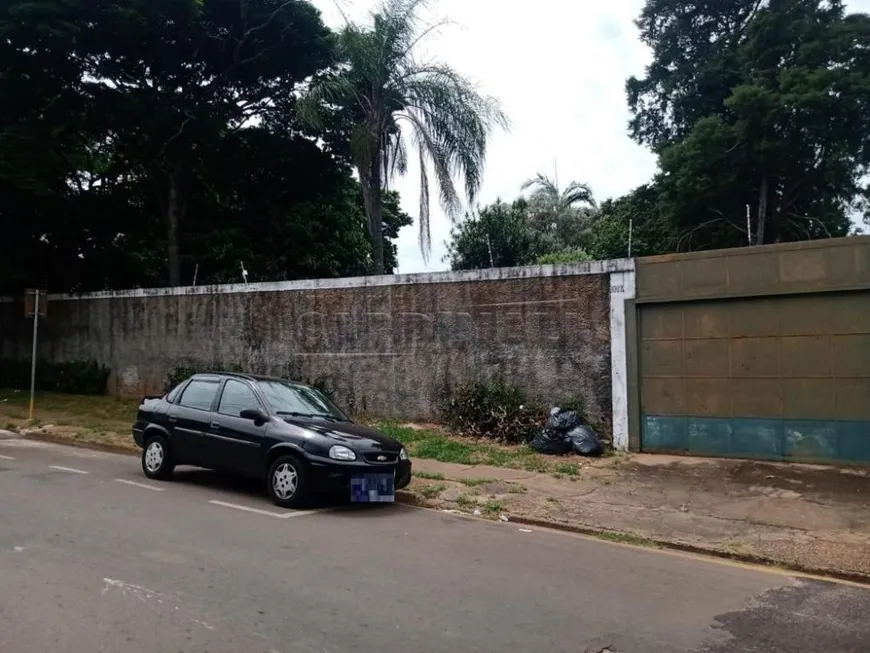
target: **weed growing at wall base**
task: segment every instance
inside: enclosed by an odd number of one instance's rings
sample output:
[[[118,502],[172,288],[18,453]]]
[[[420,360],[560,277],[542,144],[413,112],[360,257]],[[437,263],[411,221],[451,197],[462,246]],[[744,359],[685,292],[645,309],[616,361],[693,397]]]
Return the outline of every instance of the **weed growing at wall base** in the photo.
[[[445,424],[463,435],[486,438],[508,443],[521,443],[529,441],[545,419],[546,411],[542,407],[530,404],[523,390],[499,377],[487,381],[466,383],[444,390],[439,398],[440,410]]]
[[[79,395],[101,395],[106,393],[108,380],[110,372],[109,368],[94,361],[73,361],[58,363],[37,360],[35,384],[36,390]],[[0,359],[0,387],[29,390],[31,378],[31,362],[7,359]]]

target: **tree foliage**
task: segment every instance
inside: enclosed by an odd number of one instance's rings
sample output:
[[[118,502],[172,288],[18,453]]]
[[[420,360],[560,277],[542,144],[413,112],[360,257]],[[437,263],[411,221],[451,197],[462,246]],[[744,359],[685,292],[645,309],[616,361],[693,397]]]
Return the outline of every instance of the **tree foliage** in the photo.
[[[374,259],[359,184],[352,179],[350,158],[336,145],[349,137],[340,123],[313,134],[298,121],[296,107],[300,84],[336,62],[332,34],[325,28],[316,9],[304,1],[264,0],[92,0],[87,3],[67,0],[0,0],[0,220],[7,230],[0,251],[0,292],[17,292],[28,284],[64,291],[239,280],[243,261],[252,281],[371,273]],[[397,195],[386,197],[383,232],[389,240],[411,219],[398,209]],[[386,246],[386,269],[395,267],[395,247]]]
[[[316,79],[303,103],[303,115],[311,125],[321,126],[324,115],[338,105],[351,117],[350,152],[362,185],[369,227],[374,247],[375,271],[383,273],[380,242],[383,205],[382,194],[393,175],[406,173],[410,144],[416,149],[421,175],[421,188],[419,222],[421,251],[425,259],[430,251],[430,173],[434,175],[442,206],[451,217],[458,214],[462,205],[452,177],[456,175],[463,177],[467,199],[472,202],[480,188],[489,135],[494,126],[507,126],[507,121],[495,99],[480,94],[473,83],[445,64],[419,58],[417,52],[419,42],[439,25],[425,26],[420,15],[428,0],[386,0],[371,16],[371,25],[359,25],[348,22],[337,38],[338,67]]]
[[[542,241],[541,247],[547,253],[586,246],[597,215],[597,207],[592,191],[588,185],[573,181],[562,190],[555,180],[539,173],[533,178],[526,181],[520,188],[524,191],[531,190],[528,200],[528,214],[532,227]]]
[[[870,161],[870,19],[866,14],[846,14],[841,0],[702,0],[689,5],[679,0],[648,0],[637,23],[643,40],[654,52],[644,77],[628,79],[627,89],[632,118],[629,129],[634,139],[658,153],[661,172],[653,184],[658,196],[656,213],[665,215],[677,234],[673,246],[680,250],[734,246],[845,235],[849,232],[851,216],[868,208],[866,177]]]
[[[447,257],[453,270],[544,264],[583,262],[592,259],[587,249],[592,243],[593,229],[598,214],[591,190],[585,185],[573,181],[564,191],[547,177],[540,174],[522,185],[522,191],[533,189],[528,198],[521,197],[510,204],[498,201],[468,214],[453,226]]]

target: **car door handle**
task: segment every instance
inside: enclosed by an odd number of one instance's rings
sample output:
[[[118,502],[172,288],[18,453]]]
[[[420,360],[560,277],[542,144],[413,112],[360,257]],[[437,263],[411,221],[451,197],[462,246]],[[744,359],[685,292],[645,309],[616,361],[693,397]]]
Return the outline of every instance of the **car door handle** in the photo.
[[[169,415],[171,416],[168,416],[168,421],[172,423],[177,423],[178,419],[177,417],[173,416]]]
[[[220,428],[220,424],[218,422],[214,421],[209,425],[211,429],[218,429]]]

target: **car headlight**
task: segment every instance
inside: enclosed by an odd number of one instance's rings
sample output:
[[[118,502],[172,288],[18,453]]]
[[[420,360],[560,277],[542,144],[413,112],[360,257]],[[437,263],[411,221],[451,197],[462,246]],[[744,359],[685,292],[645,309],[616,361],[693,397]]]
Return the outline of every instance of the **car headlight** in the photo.
[[[340,445],[336,445],[331,447],[328,454],[329,458],[342,461],[351,461],[356,460],[356,455],[350,448]]]
[[[400,450],[399,455],[399,459],[404,461],[408,460],[408,455],[406,450],[403,446]]]

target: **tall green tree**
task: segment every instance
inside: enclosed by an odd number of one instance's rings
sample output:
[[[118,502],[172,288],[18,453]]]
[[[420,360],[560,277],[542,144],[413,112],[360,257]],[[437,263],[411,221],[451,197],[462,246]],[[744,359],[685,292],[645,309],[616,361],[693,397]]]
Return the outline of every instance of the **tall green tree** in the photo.
[[[169,284],[178,285],[181,281],[180,231],[192,193],[201,182],[201,169],[219,150],[221,137],[293,101],[297,85],[332,62],[329,34],[316,9],[307,3],[266,0],[256,2],[215,0],[124,0],[95,0],[102,10],[83,30],[78,53],[86,62],[87,88],[95,107],[92,115],[103,126],[105,136],[121,163],[149,180],[165,222]]]
[[[182,0],[145,4],[142,0],[47,1],[0,0],[0,171],[0,222],[5,228],[0,247],[0,293],[14,293],[34,284],[58,292],[166,285],[170,240],[177,240],[174,255],[181,284],[237,281],[242,260],[254,281],[366,274],[373,272],[373,256],[359,184],[353,180],[347,154],[338,146],[348,134],[343,124],[334,124],[316,141],[295,118],[296,86],[301,78],[332,63],[330,37],[313,8],[304,2]],[[384,197],[385,268],[394,270],[396,254],[392,241],[411,218],[401,211],[396,193]],[[171,171],[177,170],[176,211],[170,212]],[[177,229],[170,230],[169,217],[174,215]]]
[[[527,211],[528,205],[526,199],[519,199],[509,204],[499,200],[468,213],[454,224],[445,259],[453,270],[462,270],[517,266],[531,264],[541,252],[540,241],[529,223]]]
[[[600,211],[591,230],[589,247],[591,255],[596,259],[613,259],[638,256],[648,256],[677,251],[677,238],[667,215],[662,208],[659,182],[655,180],[649,184],[645,184],[618,198],[605,200],[600,207]]]
[[[847,14],[841,0],[703,0],[689,4],[681,0],[648,0],[637,23],[644,42],[652,48],[653,58],[644,77],[627,80],[632,138],[659,154],[661,207],[677,231],[675,247],[684,250],[846,235],[851,217],[867,208],[867,174],[870,161],[870,20],[866,14]]]
[[[419,227],[421,251],[426,258],[430,251],[430,174],[434,174],[442,205],[451,217],[459,214],[461,203],[453,179],[455,174],[463,178],[468,201],[472,203],[481,185],[488,139],[493,126],[507,126],[507,121],[496,100],[481,94],[470,81],[445,64],[420,58],[417,51],[420,43],[434,28],[422,23],[421,12],[428,4],[427,0],[387,0],[372,14],[370,25],[358,25],[348,22],[336,38],[337,55],[340,65],[334,70],[315,79],[302,106],[303,116],[311,125],[323,125],[325,113],[337,106],[345,109],[351,118],[350,153],[359,176],[373,248],[375,272],[384,273],[382,232],[383,214],[383,194],[394,174],[406,173],[409,140],[417,151],[421,173]]]

